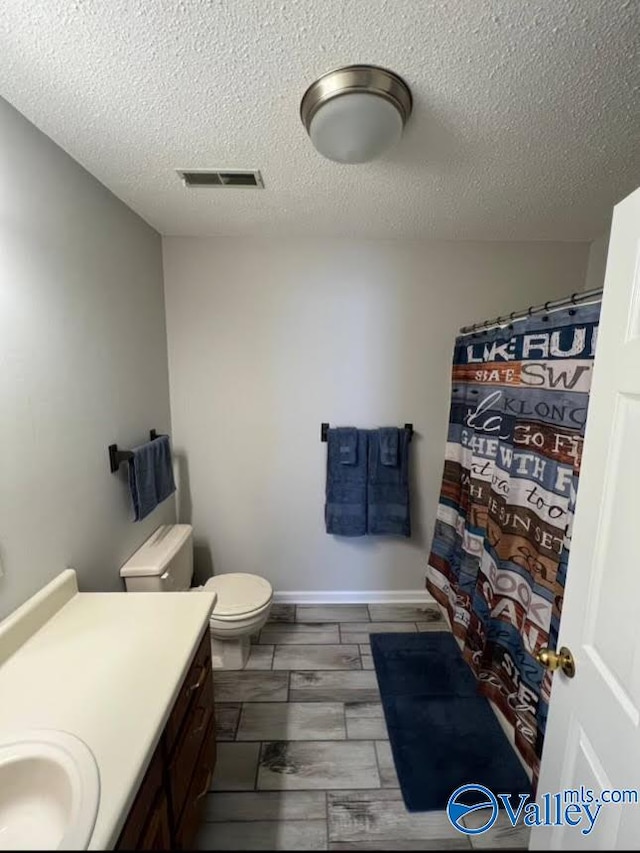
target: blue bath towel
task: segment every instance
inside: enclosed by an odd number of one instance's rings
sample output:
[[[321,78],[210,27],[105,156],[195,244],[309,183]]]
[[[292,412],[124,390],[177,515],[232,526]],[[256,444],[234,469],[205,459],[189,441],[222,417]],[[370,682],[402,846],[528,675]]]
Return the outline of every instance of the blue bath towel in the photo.
[[[398,456],[399,438],[400,430],[394,427],[392,428],[382,428],[378,430],[378,435],[380,447],[380,460],[383,465],[388,466],[397,466],[398,462]]]
[[[350,427],[345,428],[335,428],[334,432],[338,443],[339,457],[340,464],[345,465],[355,465],[357,461],[358,439],[358,433],[357,429]]]
[[[372,430],[369,434],[368,492],[368,533],[378,535],[396,535],[411,537],[408,465],[409,453],[409,434],[407,430],[397,430],[398,447],[396,465],[390,465],[383,462],[381,451],[380,430]]]
[[[353,430],[357,437],[357,445],[354,464],[343,464],[341,448],[345,446],[343,430],[337,429],[329,429],[327,439],[327,470],[325,515],[326,531],[330,534],[355,537],[366,535],[367,531],[367,451],[368,437],[366,430]]]
[[[129,469],[129,485],[134,511],[134,521],[140,521],[146,517],[163,501],[175,492],[175,484],[173,474],[171,452],[169,437],[165,435],[132,449],[133,458],[128,461]]]

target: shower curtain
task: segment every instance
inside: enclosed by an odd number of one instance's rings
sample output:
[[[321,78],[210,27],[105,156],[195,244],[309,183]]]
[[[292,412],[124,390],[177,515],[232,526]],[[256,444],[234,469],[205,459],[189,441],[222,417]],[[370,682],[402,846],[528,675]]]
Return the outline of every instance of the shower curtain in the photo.
[[[427,572],[427,589],[447,611],[464,656],[479,680],[480,690],[499,707],[513,728],[515,744],[537,780],[552,677],[534,658],[541,646],[556,646],[600,310],[600,303],[536,315],[487,331],[457,338],[454,354],[450,416],[443,479],[433,542]]]

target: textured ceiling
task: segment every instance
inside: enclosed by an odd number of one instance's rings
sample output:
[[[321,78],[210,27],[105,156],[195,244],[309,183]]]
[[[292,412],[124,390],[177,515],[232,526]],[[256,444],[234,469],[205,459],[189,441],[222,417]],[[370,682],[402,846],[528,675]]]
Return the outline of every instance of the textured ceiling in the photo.
[[[459,239],[589,240],[605,229],[612,205],[640,183],[640,4],[635,0],[287,0],[9,0],[0,18],[0,93],[148,221],[164,234],[310,234]],[[371,164],[350,167],[331,163],[315,153],[298,118],[299,101],[307,85],[328,69],[357,62],[385,65],[403,76],[414,90],[414,112],[402,141],[387,157]],[[266,190],[185,190],[175,174],[175,167],[261,168]]]

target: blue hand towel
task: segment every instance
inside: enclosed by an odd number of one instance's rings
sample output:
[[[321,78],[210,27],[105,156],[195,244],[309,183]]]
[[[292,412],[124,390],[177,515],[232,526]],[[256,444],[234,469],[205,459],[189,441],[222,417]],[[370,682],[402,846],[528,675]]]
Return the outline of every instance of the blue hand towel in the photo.
[[[355,464],[343,464],[341,450],[343,443],[343,437],[340,430],[330,428],[327,439],[327,470],[325,515],[326,531],[330,534],[355,537],[366,535],[367,531],[367,447],[368,439],[367,432],[363,430],[355,430],[357,441]]]
[[[380,428],[378,433],[380,448],[380,460],[383,465],[388,466],[397,466],[398,460],[399,435],[400,430],[397,428]]]
[[[129,468],[129,485],[134,511],[134,521],[140,521],[146,517],[163,501],[175,492],[175,484],[173,474],[170,443],[168,436],[164,435],[133,449],[133,458],[128,460]]]
[[[336,428],[334,431],[339,450],[339,462],[343,465],[355,465],[357,461],[358,433],[357,429],[350,427],[344,428]]]
[[[409,433],[405,430],[398,430],[398,447],[397,462],[395,466],[382,463],[381,454],[380,430],[374,430],[369,433],[368,497],[367,517],[368,521],[368,533],[378,535],[398,535],[407,537],[411,535],[408,467],[409,451]]]

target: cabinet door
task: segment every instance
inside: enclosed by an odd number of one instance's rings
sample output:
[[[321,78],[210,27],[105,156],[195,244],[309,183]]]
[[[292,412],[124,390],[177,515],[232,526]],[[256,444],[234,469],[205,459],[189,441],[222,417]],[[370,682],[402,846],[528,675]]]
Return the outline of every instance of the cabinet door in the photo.
[[[168,721],[165,731],[165,742],[168,754],[172,753],[177,743],[179,735],[200,690],[207,677],[212,674],[211,657],[211,646],[208,628],[207,628],[183,684]]]
[[[151,813],[144,831],[136,849],[146,851],[172,850],[172,843],[166,794],[163,789],[159,791]]]
[[[204,739],[194,775],[186,799],[186,803],[179,826],[176,833],[175,842],[176,850],[189,850],[193,848],[193,842],[200,824],[206,797],[208,793],[216,759],[215,721],[212,719]]]
[[[169,766],[169,777],[174,823],[179,824],[185,804],[187,795],[199,763],[198,759],[206,734],[214,723],[213,682],[211,669],[196,697],[195,704],[189,714]]]

